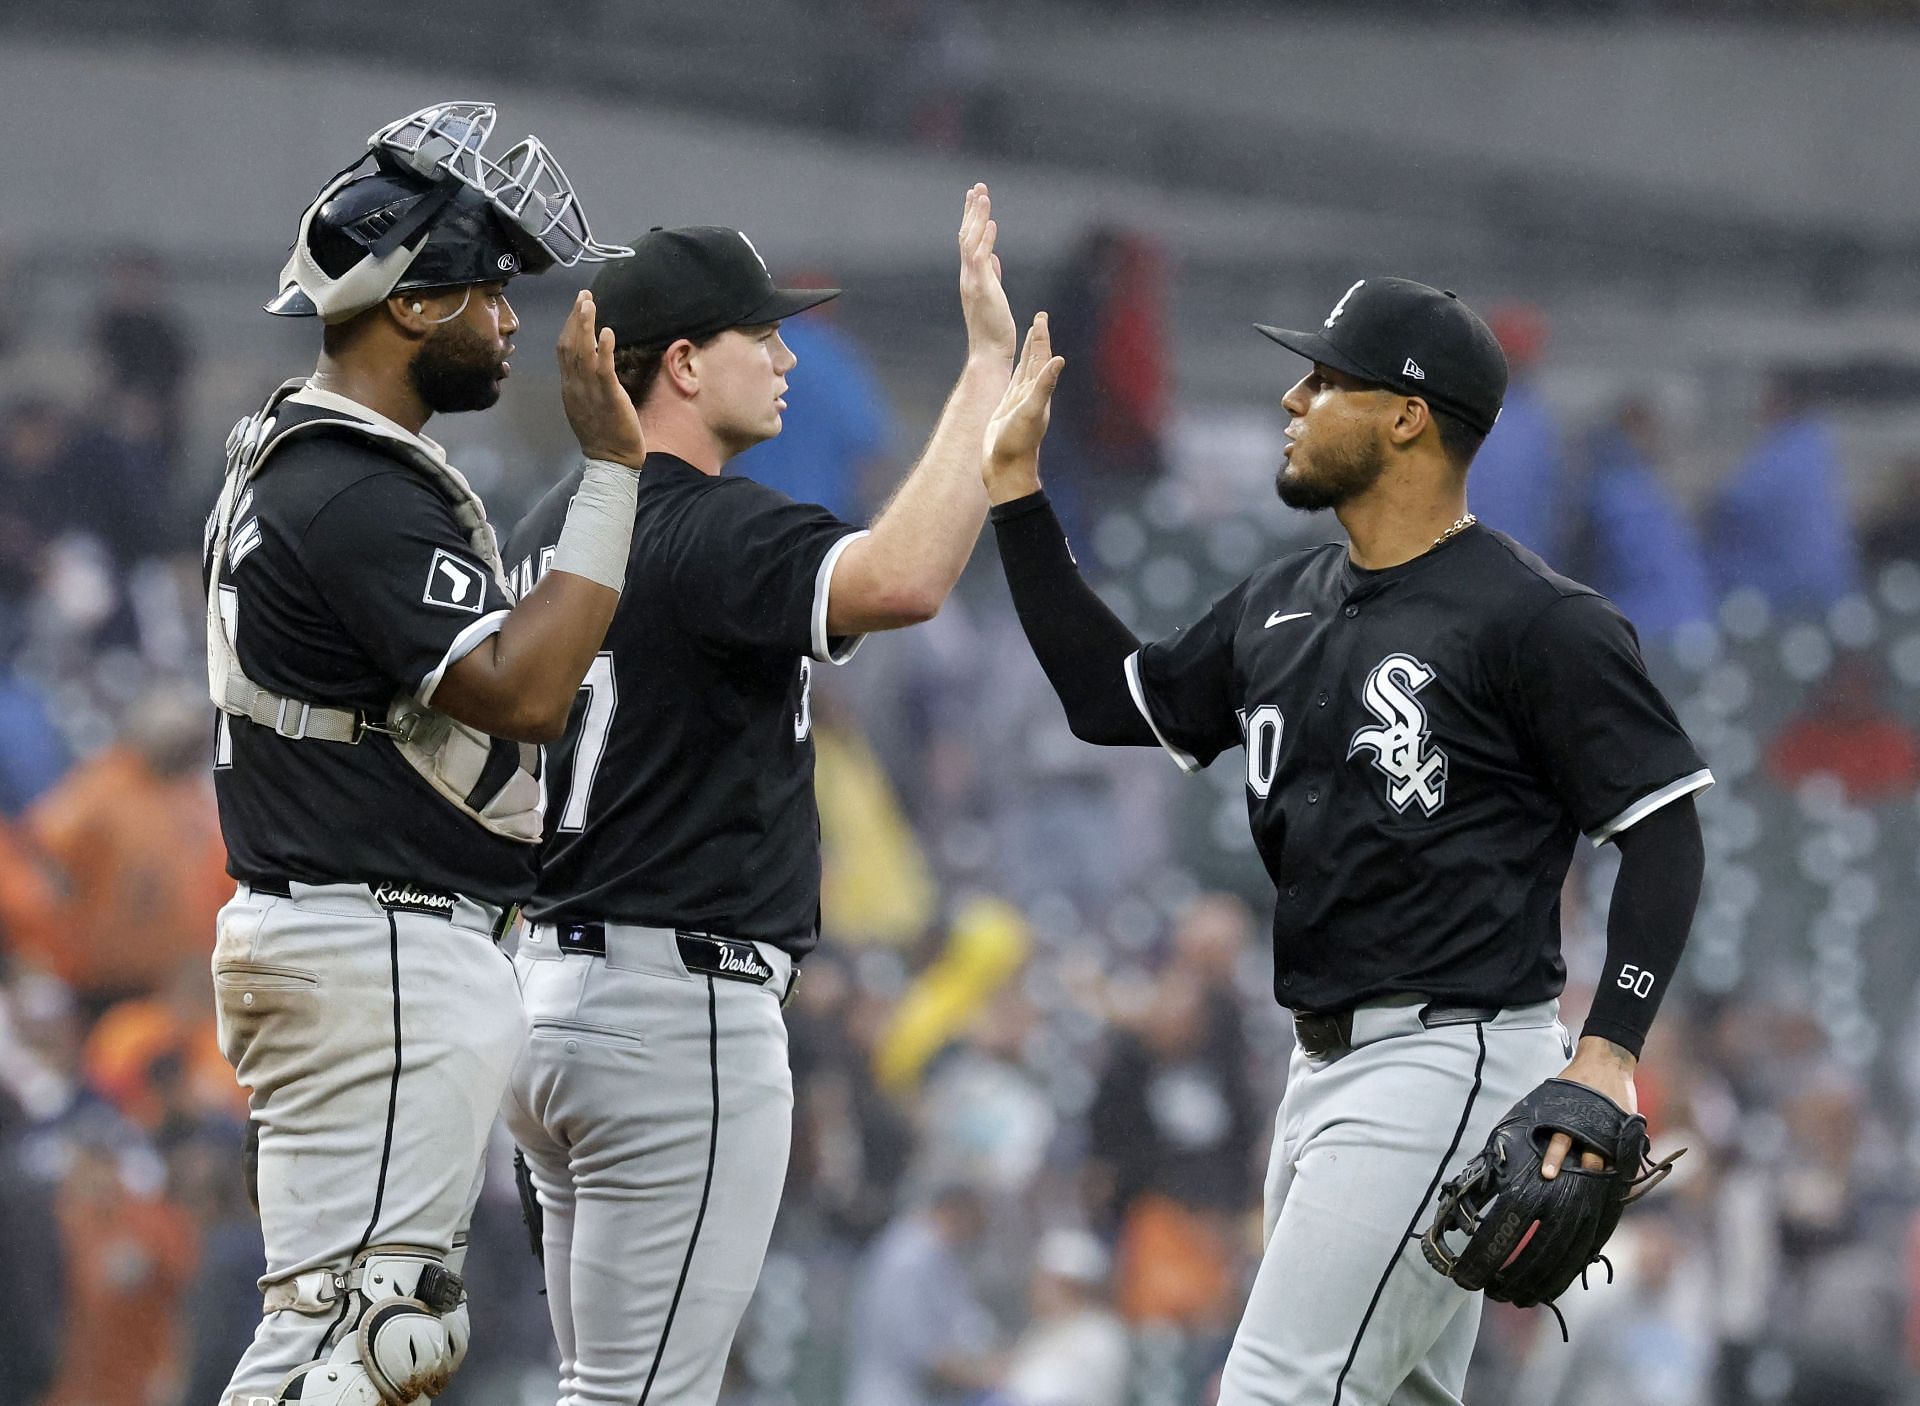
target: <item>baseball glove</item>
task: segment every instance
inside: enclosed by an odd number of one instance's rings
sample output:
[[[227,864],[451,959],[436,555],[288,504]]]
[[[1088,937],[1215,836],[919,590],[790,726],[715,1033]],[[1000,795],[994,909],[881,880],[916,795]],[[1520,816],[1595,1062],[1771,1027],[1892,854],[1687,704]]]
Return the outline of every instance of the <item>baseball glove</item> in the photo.
[[[1484,1290],[1488,1297],[1526,1307],[1555,1300],[1602,1255],[1626,1205],[1642,1196],[1667,1175],[1680,1153],[1653,1163],[1644,1119],[1582,1084],[1557,1078],[1548,1080],[1514,1106],[1493,1130],[1484,1148],[1440,1190],[1435,1218],[1422,1237],[1424,1256],[1436,1270],[1468,1290]],[[1544,1180],[1539,1173],[1548,1144],[1556,1132],[1570,1135],[1574,1144],[1555,1180]],[[1602,1170],[1583,1170],[1581,1152],[1596,1151],[1607,1161]],[[1448,1247],[1448,1234],[1467,1236],[1459,1250]]]
[[[514,1175],[523,1219],[533,1256],[544,1265],[544,1213],[523,1151],[516,1146],[513,1157]]]

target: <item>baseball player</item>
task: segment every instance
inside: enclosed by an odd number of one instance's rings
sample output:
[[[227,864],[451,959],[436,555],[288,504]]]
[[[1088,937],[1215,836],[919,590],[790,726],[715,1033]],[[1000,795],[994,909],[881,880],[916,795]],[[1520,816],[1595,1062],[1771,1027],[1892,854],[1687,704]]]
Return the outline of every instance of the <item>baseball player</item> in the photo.
[[[515,605],[482,503],[422,428],[432,414],[485,409],[498,399],[518,323],[504,293],[512,275],[628,252],[595,243],[565,175],[532,137],[493,161],[483,151],[495,114],[488,104],[447,104],[390,124],[307,208],[270,312],[324,322],[318,368],[236,426],[207,542],[209,687],[219,714],[215,787],[236,895],[221,911],[213,966],[222,1047],[250,1092],[266,1262],[263,1318],[223,1397],[224,1406],[285,1402],[402,1406],[443,1389],[468,1345],[460,1269],[485,1138],[525,1031],[510,964],[495,945],[513,905],[531,891],[543,810],[538,743],[558,735],[620,597],[644,441],[583,294],[559,341],[566,411],[588,461],[556,541],[552,574]]]
[[[761,1271],[789,1154],[792,1088],[781,1005],[819,931],[820,860],[809,691],[815,667],[848,661],[865,634],[931,618],[959,576],[986,516],[978,469],[985,426],[1009,379],[1016,330],[999,279],[988,190],[969,191],[959,238],[968,359],[921,457],[868,532],[723,469],[729,458],[778,433],[793,356],[780,337],[780,320],[836,296],[838,289],[779,289],[747,236],[720,226],[656,230],[635,241],[635,257],[602,273],[593,286],[601,321],[619,337],[621,378],[638,407],[648,446],[625,594],[566,736],[549,754],[552,807],[541,872],[515,958],[532,1033],[503,1109],[538,1194],[549,1305],[561,1354],[561,1402],[707,1406],[717,1398],[731,1340]],[[523,580],[543,580],[576,483],[558,485],[514,533],[509,554]]]
[[[1376,1406],[1460,1401],[1482,1299],[1428,1266],[1411,1237],[1434,1215],[1437,1190],[1478,1150],[1507,1109],[1544,1087],[1629,1116],[1636,1056],[1681,954],[1700,886],[1704,854],[1693,799],[1713,778],[1645,671],[1631,627],[1605,599],[1476,521],[1467,507],[1467,465],[1501,408],[1507,365],[1484,323],[1451,294],[1401,278],[1357,281],[1314,331],[1258,330],[1313,363],[1281,401],[1293,417],[1277,490],[1290,507],[1334,510],[1349,540],[1293,554],[1256,570],[1189,627],[1143,646],[1082,582],[1038,478],[1037,453],[1060,363],[1024,359],[989,437],[986,477],[1001,557],[1022,625],[1078,736],[1099,745],[1161,745],[1186,772],[1241,746],[1253,840],[1276,887],[1274,996],[1293,1011],[1297,1036],[1267,1179],[1265,1254],[1223,1373],[1221,1406]],[[1578,835],[1620,850],[1603,979],[1576,1053],[1556,1011],[1566,971],[1559,952],[1559,895]],[[1541,1178],[1608,1175],[1594,1144],[1542,1131]]]

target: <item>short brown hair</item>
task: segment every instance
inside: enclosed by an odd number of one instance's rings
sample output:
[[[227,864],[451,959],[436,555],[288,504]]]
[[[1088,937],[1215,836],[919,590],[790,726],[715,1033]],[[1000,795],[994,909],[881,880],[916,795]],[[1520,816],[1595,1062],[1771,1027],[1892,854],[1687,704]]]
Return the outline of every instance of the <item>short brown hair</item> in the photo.
[[[665,353],[674,343],[670,342],[656,347],[617,347],[614,358],[615,375],[637,410],[643,408],[651,393],[664,360]],[[690,340],[696,348],[706,347],[723,334],[717,332]]]

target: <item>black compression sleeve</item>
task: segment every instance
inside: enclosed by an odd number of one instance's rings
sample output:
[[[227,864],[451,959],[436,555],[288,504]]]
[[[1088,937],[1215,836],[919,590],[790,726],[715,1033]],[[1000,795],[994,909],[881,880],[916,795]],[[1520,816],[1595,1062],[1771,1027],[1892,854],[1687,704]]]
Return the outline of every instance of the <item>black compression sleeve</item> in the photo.
[[[1609,1039],[1637,1056],[1677,967],[1692,924],[1704,870],[1704,846],[1693,799],[1689,796],[1669,803],[1622,832],[1615,842],[1622,856],[1609,911],[1606,965],[1582,1034]]]
[[[1061,526],[1043,490],[993,507],[991,511],[1001,561],[1021,624],[1033,650],[1061,702],[1075,737],[1101,745],[1157,746],[1153,732],[1133,702],[1124,673],[1124,661],[1140,648],[1140,642],[1081,578]]]

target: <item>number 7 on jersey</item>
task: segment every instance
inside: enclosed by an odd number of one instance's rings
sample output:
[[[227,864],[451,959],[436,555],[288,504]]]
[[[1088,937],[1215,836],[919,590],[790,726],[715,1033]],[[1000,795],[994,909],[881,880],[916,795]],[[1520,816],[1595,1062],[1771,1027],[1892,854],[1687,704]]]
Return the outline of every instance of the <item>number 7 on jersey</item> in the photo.
[[[586,695],[586,708],[574,755],[567,798],[556,828],[563,832],[579,832],[585,828],[591,789],[604,752],[618,700],[612,652],[602,651],[596,655],[583,680],[582,690]]]

